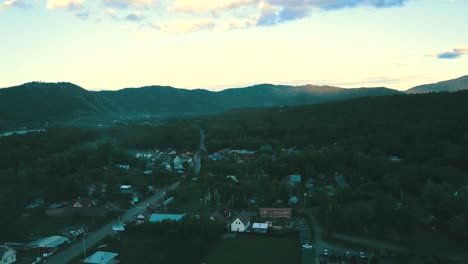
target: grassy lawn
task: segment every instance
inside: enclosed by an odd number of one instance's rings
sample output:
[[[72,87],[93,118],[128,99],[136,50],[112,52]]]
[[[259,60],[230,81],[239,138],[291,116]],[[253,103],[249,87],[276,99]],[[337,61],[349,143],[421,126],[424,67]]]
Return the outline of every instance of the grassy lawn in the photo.
[[[188,213],[195,213],[214,212],[216,209],[215,201],[213,199],[211,204],[205,205],[200,203],[200,198],[204,196],[207,192],[209,188],[203,188],[199,182],[189,181],[182,183],[180,187],[176,190],[167,195],[176,197],[175,198],[174,202],[169,206],[179,212]],[[214,190],[210,190],[212,195]]]
[[[204,262],[207,264],[236,264],[240,261],[243,264],[251,264],[266,263],[273,264],[296,263],[300,263],[300,251],[297,238],[295,236],[283,237],[255,236],[239,236],[236,238],[223,240],[213,247]]]
[[[83,225],[91,229],[96,228],[94,227],[99,226],[108,219],[104,217],[81,217],[77,216],[61,217],[54,218],[52,217],[48,217],[45,215],[37,215],[28,218],[20,219],[15,226],[20,232],[18,238],[25,239],[29,237],[37,237],[57,235],[61,235],[61,229],[67,226],[79,226]]]
[[[196,238],[188,240],[174,240],[159,238],[155,236],[130,233],[124,233],[119,240],[113,239],[108,240],[110,248],[105,248],[105,250],[112,251],[119,253],[118,259],[123,263],[167,263],[174,264],[201,263],[201,261],[206,254],[210,246],[202,240],[197,240]]]

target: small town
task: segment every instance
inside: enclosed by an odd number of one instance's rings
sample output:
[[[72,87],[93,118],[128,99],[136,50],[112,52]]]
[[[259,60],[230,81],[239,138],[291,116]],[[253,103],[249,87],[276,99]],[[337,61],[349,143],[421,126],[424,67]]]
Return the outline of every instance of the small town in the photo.
[[[274,162],[281,158],[296,155],[302,151],[295,149],[282,149],[276,154],[271,145],[264,145],[258,150],[224,149],[208,154],[204,145],[204,132],[200,128],[200,148],[195,152],[174,149],[128,152],[136,166],[122,163],[103,167],[102,172],[120,175],[121,182],[93,183],[85,186],[87,195],[70,200],[45,203],[44,198],[38,196],[25,207],[19,221],[28,232],[26,239],[15,241],[6,241],[2,247],[2,263],[119,263],[120,255],[126,253],[115,250],[127,238],[126,233],[130,230],[141,228],[151,230],[152,226],[174,224],[173,228],[179,228],[183,225],[213,225],[220,228],[211,231],[223,241],[241,241],[247,245],[267,242],[270,238],[279,242],[271,250],[280,251],[289,250],[290,262],[311,263],[393,263],[392,258],[402,249],[393,245],[374,246],[372,242],[338,234],[326,235],[330,240],[325,240],[325,232],[316,218],[319,208],[310,201],[321,194],[328,199],[335,199],[337,192],[350,188],[344,177],[339,171],[331,175],[320,174],[309,177],[299,174],[285,175],[273,183],[268,175],[261,174],[248,178],[249,169],[260,160],[268,159]],[[210,256],[201,263],[211,263],[209,257],[214,258],[213,263],[221,263],[223,257],[233,256],[237,250],[248,251],[253,248],[234,249],[228,247],[219,249],[219,255]],[[389,162],[402,162],[399,157],[389,157]],[[346,246],[352,241],[354,246]],[[207,172],[201,176],[200,171]]]

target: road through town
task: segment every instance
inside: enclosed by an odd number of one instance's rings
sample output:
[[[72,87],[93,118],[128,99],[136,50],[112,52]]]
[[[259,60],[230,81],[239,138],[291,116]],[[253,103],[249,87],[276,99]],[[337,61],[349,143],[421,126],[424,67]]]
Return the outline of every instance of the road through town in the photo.
[[[164,189],[160,190],[146,200],[141,202],[140,206],[136,206],[127,210],[120,218],[113,221],[105,225],[99,229],[93,232],[88,233],[85,240],[78,240],[64,249],[51,256],[47,259],[47,263],[52,264],[63,264],[68,263],[74,259],[80,256],[90,255],[91,252],[86,252],[90,248],[96,245],[103,239],[108,236],[112,234],[112,226],[113,226],[121,222],[131,221],[135,215],[139,213],[144,210],[146,204],[152,204],[156,202],[162,198],[165,191],[169,191],[177,188],[180,182],[177,182]]]

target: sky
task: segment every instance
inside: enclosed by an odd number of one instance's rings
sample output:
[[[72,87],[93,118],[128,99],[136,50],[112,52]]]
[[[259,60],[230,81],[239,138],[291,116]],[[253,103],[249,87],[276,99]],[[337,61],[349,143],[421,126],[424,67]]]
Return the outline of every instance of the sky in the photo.
[[[468,0],[204,0],[0,0],[0,87],[8,87],[32,81],[57,82],[71,82],[89,90],[110,90],[151,85],[168,85],[187,89],[201,88],[213,90],[264,83],[301,85],[305,84],[332,85],[349,88],[384,86],[404,91],[416,85],[456,78],[468,74]]]

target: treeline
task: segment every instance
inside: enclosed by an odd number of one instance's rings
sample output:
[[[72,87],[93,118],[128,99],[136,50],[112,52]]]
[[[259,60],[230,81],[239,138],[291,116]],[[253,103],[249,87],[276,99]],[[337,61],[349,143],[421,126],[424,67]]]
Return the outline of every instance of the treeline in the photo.
[[[23,211],[25,206],[35,198],[45,198],[46,202],[58,202],[80,197],[88,196],[88,186],[95,184],[107,184],[108,197],[114,196],[118,189],[119,179],[125,176],[123,172],[115,168],[115,164],[129,164],[132,168],[139,167],[143,170],[146,164],[141,162],[129,154],[129,150],[149,150],[171,148],[182,148],[193,151],[199,146],[199,135],[198,128],[190,125],[185,121],[174,120],[163,126],[154,127],[150,126],[131,125],[106,128],[51,127],[44,132],[31,133],[0,138],[0,190],[3,194],[0,198],[0,210],[8,213],[0,216],[0,225],[12,225]]]
[[[188,215],[183,217],[180,221],[170,221],[166,220],[156,223],[146,223],[130,227],[128,232],[140,234],[151,235],[168,239],[191,239],[196,238],[208,242],[212,242],[220,239],[225,230],[223,223],[221,223],[207,219],[208,218],[198,219],[193,216]]]
[[[206,128],[207,136],[207,148],[212,152],[226,147],[237,148],[250,148],[257,149],[266,143],[278,147],[290,147],[321,146],[335,144],[352,147],[356,151],[372,154],[382,153],[401,157],[407,161],[442,166],[452,166],[466,170],[468,166],[464,159],[468,154],[468,109],[465,105],[468,101],[468,91],[452,93],[444,93],[362,98],[348,101],[297,107],[284,107],[233,111],[225,114],[199,119]]]
[[[367,232],[385,238],[400,240],[425,230],[449,236],[451,241],[468,242],[468,164],[465,159],[468,155],[468,90],[454,93],[442,93],[365,98],[346,101],[299,107],[279,107],[267,109],[252,109],[235,111],[221,115],[198,119],[207,133],[206,143],[209,153],[225,147],[258,150],[262,145],[271,144],[277,154],[281,149],[294,147],[303,151],[298,154],[278,156],[276,160],[267,160],[256,163],[256,171],[270,175],[275,179],[291,173],[300,173],[306,179],[323,175],[332,182],[335,171],[343,174],[352,188],[338,192],[334,200],[320,194],[314,195],[310,202],[321,207],[320,216],[330,231]],[[400,158],[400,162],[390,160],[391,155]]]

